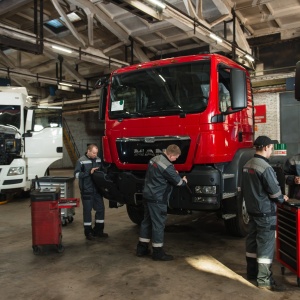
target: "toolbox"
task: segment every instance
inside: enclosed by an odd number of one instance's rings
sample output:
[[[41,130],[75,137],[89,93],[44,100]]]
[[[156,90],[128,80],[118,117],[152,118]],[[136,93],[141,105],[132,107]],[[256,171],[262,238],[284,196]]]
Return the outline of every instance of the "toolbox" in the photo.
[[[41,190],[42,189],[35,190],[31,192],[31,212],[32,234],[32,246],[34,254],[38,254],[42,253],[42,247],[46,245],[54,245],[58,252],[63,252],[64,248],[62,244],[62,229],[59,204],[60,192],[60,188],[55,189]]]
[[[48,245],[54,245],[59,253],[63,252],[64,248],[62,244],[62,231],[61,210],[65,209],[69,210],[79,206],[80,200],[79,198],[61,198],[61,191],[59,187],[53,188],[40,188],[31,192],[31,209],[32,231],[32,246],[34,254],[40,254],[43,250],[43,246]]]
[[[289,201],[282,204],[277,204],[277,208],[276,247],[277,247],[276,256],[277,260],[282,264],[281,271],[283,275],[286,267],[287,268],[297,275],[297,285],[300,286],[300,200],[290,199]]]
[[[43,188],[41,189],[47,188],[49,189],[59,187],[61,191],[61,198],[70,198],[74,197],[74,182],[75,178],[73,177],[50,176],[46,176],[44,177],[39,177],[35,182],[35,188]],[[72,223],[74,219],[75,211],[75,206],[69,205],[71,206],[65,207],[61,207],[61,221],[63,226],[65,226],[69,223]]]

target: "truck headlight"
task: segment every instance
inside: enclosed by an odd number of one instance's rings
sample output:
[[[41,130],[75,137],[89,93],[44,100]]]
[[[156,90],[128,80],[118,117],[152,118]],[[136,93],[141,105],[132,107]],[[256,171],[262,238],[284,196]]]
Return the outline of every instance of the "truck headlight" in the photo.
[[[216,186],[195,186],[195,193],[198,194],[216,194]]]
[[[11,176],[20,175],[24,174],[24,167],[10,167],[8,172],[7,175],[7,176]]]

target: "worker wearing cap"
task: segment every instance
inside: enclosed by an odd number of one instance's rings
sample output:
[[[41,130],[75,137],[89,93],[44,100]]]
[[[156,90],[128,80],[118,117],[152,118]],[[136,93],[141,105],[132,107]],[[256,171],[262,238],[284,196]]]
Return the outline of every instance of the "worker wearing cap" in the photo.
[[[249,160],[243,168],[242,183],[242,189],[245,201],[246,208],[250,218],[249,223],[249,233],[246,240],[247,277],[249,280],[256,279],[258,287],[274,291],[284,290],[282,286],[277,286],[272,276],[272,272],[271,268],[275,249],[276,209],[276,203],[282,203],[288,200],[287,196],[282,194],[274,169],[270,165],[268,160],[272,154],[273,146],[273,142],[268,136],[259,136],[254,143],[256,150],[254,157]]]

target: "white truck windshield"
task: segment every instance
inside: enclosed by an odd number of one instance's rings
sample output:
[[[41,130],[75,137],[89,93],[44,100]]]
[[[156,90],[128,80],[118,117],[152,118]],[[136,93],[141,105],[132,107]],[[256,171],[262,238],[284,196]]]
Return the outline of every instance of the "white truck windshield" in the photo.
[[[0,105],[0,124],[3,125],[12,125],[16,127],[16,128],[20,128],[20,106],[18,105]]]

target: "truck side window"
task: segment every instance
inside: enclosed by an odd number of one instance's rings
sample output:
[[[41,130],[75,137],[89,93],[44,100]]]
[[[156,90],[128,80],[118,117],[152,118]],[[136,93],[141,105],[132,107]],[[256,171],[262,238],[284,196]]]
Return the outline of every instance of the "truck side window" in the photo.
[[[226,88],[222,83],[219,83],[219,107],[221,112],[226,112],[229,107],[231,106],[230,95],[229,91]]]
[[[44,129],[45,128],[61,127],[62,121],[61,113],[56,109],[52,109],[46,108],[48,109],[41,108],[37,108],[39,109],[35,109],[34,114],[33,127],[33,131],[40,131]]]
[[[230,69],[228,68],[220,68],[219,71],[219,83],[218,87],[219,103],[219,108],[221,112],[226,112],[231,106],[230,86]]]

